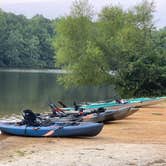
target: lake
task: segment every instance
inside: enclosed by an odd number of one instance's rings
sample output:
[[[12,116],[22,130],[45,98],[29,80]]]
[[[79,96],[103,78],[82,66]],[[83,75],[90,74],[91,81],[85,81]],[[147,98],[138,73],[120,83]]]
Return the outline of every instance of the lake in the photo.
[[[67,89],[66,89],[57,82],[57,78],[61,71],[57,70],[16,70],[18,69],[7,70],[1,69],[0,72],[0,116],[16,114],[20,114],[22,109],[31,109],[35,112],[44,112],[49,111],[48,103],[53,102],[55,103],[60,100],[72,107],[73,101],[80,102],[92,102],[104,100],[109,99],[113,99],[116,94],[113,86],[103,86],[93,87],[91,86]]]

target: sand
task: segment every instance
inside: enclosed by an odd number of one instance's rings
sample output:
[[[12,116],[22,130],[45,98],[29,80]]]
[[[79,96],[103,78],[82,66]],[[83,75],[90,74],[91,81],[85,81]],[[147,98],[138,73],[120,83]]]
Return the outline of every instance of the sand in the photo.
[[[166,166],[166,101],[158,104],[144,108],[142,108],[137,112],[129,117],[123,120],[119,121],[110,122],[105,125],[103,130],[98,136],[91,138],[30,138],[24,137],[10,136],[0,135],[0,166],[39,166],[37,165],[44,166],[91,166],[95,165],[96,166],[120,166],[118,165],[127,166]]]

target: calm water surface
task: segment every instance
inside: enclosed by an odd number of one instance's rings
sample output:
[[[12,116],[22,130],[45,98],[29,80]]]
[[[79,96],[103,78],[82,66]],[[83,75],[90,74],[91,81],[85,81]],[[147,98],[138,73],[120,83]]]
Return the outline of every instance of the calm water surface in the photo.
[[[0,117],[6,117],[14,115],[19,115],[23,109],[27,109],[27,108],[31,109],[35,112],[42,112],[49,111],[48,102],[55,102],[60,100],[66,103],[71,106],[74,101],[80,102],[95,101],[110,99],[115,96],[115,92],[112,86],[102,87],[83,87],[68,89],[64,89],[57,81],[57,77],[59,73],[59,70],[57,74],[56,71],[38,70],[34,70],[30,71],[26,70],[0,70]]]

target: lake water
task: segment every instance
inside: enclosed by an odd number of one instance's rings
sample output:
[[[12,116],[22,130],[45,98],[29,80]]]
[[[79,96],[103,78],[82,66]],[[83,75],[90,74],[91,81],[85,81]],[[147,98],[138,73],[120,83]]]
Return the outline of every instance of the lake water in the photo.
[[[73,101],[82,102],[91,102],[109,99],[114,98],[115,94],[114,88],[112,86],[98,87],[83,87],[68,89],[66,89],[57,82],[57,76],[62,72],[54,70],[0,70],[0,116],[6,116],[14,114],[20,114],[22,110],[27,108],[31,109],[35,112],[42,112],[49,111],[48,103],[53,102],[60,100],[72,107]]]

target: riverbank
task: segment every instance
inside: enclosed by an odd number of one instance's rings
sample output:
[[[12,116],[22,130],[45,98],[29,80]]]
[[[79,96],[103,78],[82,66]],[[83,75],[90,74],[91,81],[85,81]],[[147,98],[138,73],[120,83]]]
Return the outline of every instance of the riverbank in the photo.
[[[133,115],[123,120],[109,123],[105,125],[103,131],[97,137],[91,138],[31,138],[0,135],[0,166],[25,166],[23,165],[29,166],[33,165],[38,166],[38,165],[47,166],[45,165],[54,166],[75,166],[79,165],[82,166],[101,165],[105,166],[109,165],[113,166],[124,165],[155,166],[166,166],[166,106],[166,101],[158,104],[141,109]]]

